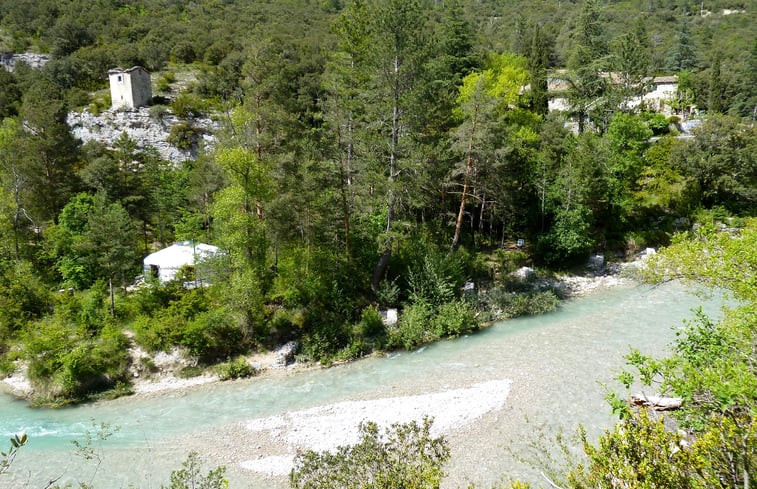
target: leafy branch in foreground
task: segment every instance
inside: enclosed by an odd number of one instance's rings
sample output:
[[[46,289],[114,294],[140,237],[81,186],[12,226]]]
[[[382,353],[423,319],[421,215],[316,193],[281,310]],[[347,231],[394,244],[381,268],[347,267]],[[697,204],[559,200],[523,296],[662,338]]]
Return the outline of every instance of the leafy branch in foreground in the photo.
[[[442,467],[449,457],[450,451],[444,437],[433,437],[430,433],[432,422],[431,418],[424,418],[422,425],[414,421],[406,424],[394,424],[382,433],[375,422],[365,422],[360,425],[360,442],[353,446],[341,446],[333,453],[326,451],[321,453],[310,451],[298,456],[290,476],[291,487],[298,489],[352,489],[368,487],[378,489],[402,488],[407,489],[435,489],[439,487],[444,474]]]
[[[205,475],[201,474],[202,462],[197,451],[191,451],[188,455],[186,460],[182,464],[182,468],[171,473],[169,486],[161,486],[162,489],[229,489],[228,481],[224,476],[227,469],[222,466],[211,470]]]
[[[6,451],[0,452],[0,474],[5,473],[11,466],[20,448],[25,445],[27,441],[27,437],[26,433],[16,434],[10,438],[11,447]]]

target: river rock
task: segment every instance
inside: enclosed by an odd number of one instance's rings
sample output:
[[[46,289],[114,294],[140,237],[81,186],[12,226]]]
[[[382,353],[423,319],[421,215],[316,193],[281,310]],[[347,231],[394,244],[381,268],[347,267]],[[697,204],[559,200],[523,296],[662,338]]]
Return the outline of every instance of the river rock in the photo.
[[[395,308],[387,308],[389,309],[379,311],[381,315],[382,321],[385,326],[392,326],[398,323],[398,310]]]
[[[519,279],[524,280],[528,280],[535,277],[535,273],[533,269],[529,267],[524,266],[513,272],[513,276]]]
[[[605,268],[605,259],[604,255],[598,255],[593,256],[589,258],[587,266],[591,271],[598,274],[603,272]]]
[[[641,260],[645,260],[652,256],[656,254],[656,250],[653,248],[649,247],[640,253]]]
[[[287,366],[295,361],[294,355],[299,347],[299,343],[295,341],[290,341],[285,344],[277,350],[275,352],[274,360],[271,367],[276,368],[282,368]]]

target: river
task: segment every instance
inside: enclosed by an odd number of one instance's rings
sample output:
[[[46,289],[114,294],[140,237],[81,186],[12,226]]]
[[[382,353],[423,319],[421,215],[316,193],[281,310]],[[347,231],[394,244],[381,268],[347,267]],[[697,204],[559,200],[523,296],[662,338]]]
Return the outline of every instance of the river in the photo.
[[[717,315],[721,299],[703,300],[686,292],[679,284],[659,286],[617,286],[563,303],[556,312],[541,316],[500,322],[485,331],[451,341],[442,341],[416,351],[371,358],[333,368],[195,387],[189,390],[142,398],[134,397],[57,410],[35,410],[5,395],[0,396],[0,433],[4,438],[23,430],[31,438],[16,459],[9,474],[0,475],[0,487],[43,487],[50,479],[60,477],[59,484],[81,480],[98,488],[136,487],[157,488],[166,483],[170,470],[178,468],[189,450],[196,449],[211,466],[226,465],[232,488],[286,487],[286,478],[250,472],[242,464],[250,459],[274,456],[294,448],[245,428],[245,421],[346,401],[371,399],[376,407],[385,398],[433,400],[453,389],[470,389],[488,382],[502,382],[501,403],[492,407],[481,407],[458,426],[444,431],[453,452],[445,487],[465,487],[471,481],[485,488],[504,477],[518,477],[539,483],[537,471],[517,459],[541,435],[551,438],[560,427],[571,433],[582,423],[593,437],[614,422],[604,396],[631,345],[651,354],[663,354],[683,319],[693,317],[692,309],[702,303],[706,312]],[[93,432],[93,423],[105,423],[119,430],[102,443],[95,439],[90,460],[76,455],[72,440],[84,441],[87,430]],[[429,406],[429,411],[444,414],[445,407]],[[411,397],[428,393],[428,398]]]

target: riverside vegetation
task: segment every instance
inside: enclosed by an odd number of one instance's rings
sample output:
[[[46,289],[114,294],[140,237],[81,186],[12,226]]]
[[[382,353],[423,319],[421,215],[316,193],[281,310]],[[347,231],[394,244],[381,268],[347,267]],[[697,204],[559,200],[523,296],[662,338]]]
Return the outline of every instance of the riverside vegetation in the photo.
[[[248,372],[236,357],[298,338],[303,359],[328,362],[463,334],[478,328],[492,307],[460,292],[468,279],[485,285],[506,315],[546,311],[557,303],[553,291],[525,292],[508,282],[507,273],[524,264],[565,270],[594,253],[629,253],[650,245],[668,244],[674,231],[698,225],[740,228],[755,211],[757,180],[755,13],[742,1],[633,1],[447,2],[385,0],[246,2],[104,2],[41,0],[0,4],[0,50],[49,52],[53,59],[38,71],[19,64],[13,73],[0,70],[0,372],[9,373],[24,363],[39,402],[57,404],[129,392],[127,347],[133,341],[150,352],[182,347],[202,366],[228,361],[222,369],[231,378]],[[103,110],[106,69],[137,64],[159,73],[156,84],[161,93],[150,113],[214,114],[222,126],[215,149],[177,167],[123,136],[113,147],[75,141],[65,121],[68,110]],[[140,256],[174,241],[190,239],[218,244],[226,254],[172,282],[126,292],[140,270]],[[688,138],[678,137],[677,121],[626,103],[645,77],[654,74],[678,74],[675,107],[699,106],[707,115]],[[573,114],[547,112],[547,78],[564,67]],[[379,307],[402,307],[401,322],[387,328],[379,318]],[[719,408],[735,425],[720,425],[744,435],[741,414]],[[181,284],[199,274],[212,285],[187,291]],[[172,140],[184,146],[193,128],[183,126]],[[635,358],[645,375],[658,363]],[[618,73],[628,84],[608,83],[607,71]],[[572,115],[579,121],[577,135],[564,127]],[[520,252],[507,249],[519,237],[527,244]],[[733,262],[712,264],[727,271]]]

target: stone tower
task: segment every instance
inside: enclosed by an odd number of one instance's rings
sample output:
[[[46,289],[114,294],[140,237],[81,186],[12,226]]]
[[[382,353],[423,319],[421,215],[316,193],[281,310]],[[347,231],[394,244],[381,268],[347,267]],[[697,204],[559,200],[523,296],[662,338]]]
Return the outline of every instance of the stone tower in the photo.
[[[108,71],[109,77],[112,105],[113,109],[125,108],[126,109],[132,109],[147,105],[152,100],[151,83],[150,75],[147,70],[139,66],[128,69],[115,68]]]

